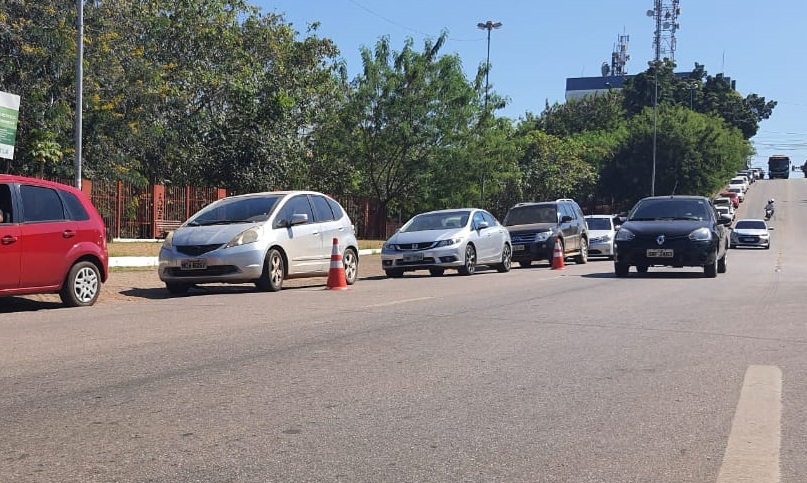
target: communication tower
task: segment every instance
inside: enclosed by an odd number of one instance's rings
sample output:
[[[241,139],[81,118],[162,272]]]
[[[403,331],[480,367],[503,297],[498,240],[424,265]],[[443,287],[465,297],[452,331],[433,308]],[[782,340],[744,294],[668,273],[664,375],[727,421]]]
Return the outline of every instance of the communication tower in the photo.
[[[654,0],[654,9],[647,11],[647,17],[653,17],[655,22],[654,43],[654,60],[657,62],[662,60],[662,56],[674,62],[676,43],[675,33],[680,27],[678,20],[681,10],[679,6],[679,0]]]
[[[618,35],[618,40],[614,47],[611,60],[611,75],[618,76],[623,76],[627,75],[626,63],[630,60],[630,56],[627,52],[629,39],[629,35]]]

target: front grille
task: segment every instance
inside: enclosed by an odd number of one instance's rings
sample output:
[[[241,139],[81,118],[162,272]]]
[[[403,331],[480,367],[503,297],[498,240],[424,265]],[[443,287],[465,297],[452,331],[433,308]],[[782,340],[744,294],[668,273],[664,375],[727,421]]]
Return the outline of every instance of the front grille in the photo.
[[[176,250],[181,253],[190,256],[199,256],[205,253],[213,251],[224,245],[220,244],[211,244],[209,245],[186,245],[175,246]]]
[[[434,258],[430,257],[425,257],[421,260],[413,261],[411,262],[400,260],[396,262],[396,266],[409,266],[430,265],[436,263]]]
[[[235,266],[229,265],[218,265],[214,266],[211,266],[206,269],[200,270],[182,270],[179,268],[173,267],[167,269],[167,273],[171,276],[176,277],[189,277],[212,276],[217,276],[226,275],[234,273],[238,273],[239,269]]]
[[[435,246],[436,242],[419,242],[421,243],[400,244],[396,244],[397,250],[403,251],[422,250],[431,248]]]
[[[535,242],[537,238],[537,233],[522,233],[518,234],[511,234],[511,240],[513,244],[526,244]]]

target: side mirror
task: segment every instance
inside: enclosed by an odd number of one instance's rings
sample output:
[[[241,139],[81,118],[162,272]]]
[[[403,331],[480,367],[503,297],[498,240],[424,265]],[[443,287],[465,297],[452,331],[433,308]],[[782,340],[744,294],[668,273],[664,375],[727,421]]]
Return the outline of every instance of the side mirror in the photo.
[[[730,215],[724,214],[720,214],[718,220],[718,222],[722,225],[730,225],[732,221],[732,219]]]
[[[770,226],[768,226],[768,230],[771,231],[775,230],[774,229],[774,227]]]
[[[563,215],[561,218],[561,223],[567,223],[571,221],[572,221],[572,217],[567,215]]]
[[[306,214],[300,214],[294,213],[296,214],[293,214],[289,223],[289,226],[293,226],[301,224],[306,224],[308,221],[308,215]]]
[[[479,230],[484,229],[489,227],[489,225],[487,221],[482,221],[478,223],[476,229]]]

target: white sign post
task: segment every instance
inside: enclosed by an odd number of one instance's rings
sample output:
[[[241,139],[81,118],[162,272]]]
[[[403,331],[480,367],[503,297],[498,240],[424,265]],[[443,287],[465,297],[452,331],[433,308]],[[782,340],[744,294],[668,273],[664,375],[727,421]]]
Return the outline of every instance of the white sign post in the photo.
[[[0,158],[13,159],[20,101],[20,96],[0,91]]]

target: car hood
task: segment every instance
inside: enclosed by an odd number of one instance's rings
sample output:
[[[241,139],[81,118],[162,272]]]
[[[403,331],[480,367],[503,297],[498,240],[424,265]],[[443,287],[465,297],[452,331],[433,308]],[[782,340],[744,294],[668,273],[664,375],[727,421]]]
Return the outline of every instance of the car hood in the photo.
[[[663,234],[670,236],[684,236],[689,234],[693,231],[704,227],[711,228],[711,223],[708,221],[684,220],[676,220],[672,221],[666,220],[659,220],[657,221],[628,221],[622,224],[620,229],[627,229],[635,235],[648,235],[653,236]]]
[[[511,234],[515,233],[534,232],[548,231],[552,231],[556,228],[556,224],[552,223],[536,223],[534,224],[512,225],[506,227]]]
[[[614,231],[608,230],[593,230],[589,229],[588,231],[589,235],[589,238],[597,238],[610,235],[610,236],[614,236]]]
[[[256,225],[253,223],[240,223],[236,224],[196,226],[184,226],[174,231],[172,241],[174,245],[184,246],[191,245],[207,245],[224,244],[229,242],[236,236],[250,227]]]
[[[732,232],[738,235],[749,236],[760,236],[768,234],[767,230],[761,229],[737,229],[735,228]]]
[[[437,241],[454,238],[463,238],[467,236],[467,231],[455,228],[448,230],[428,230],[412,232],[396,232],[387,242],[391,244],[405,244],[429,242]]]

